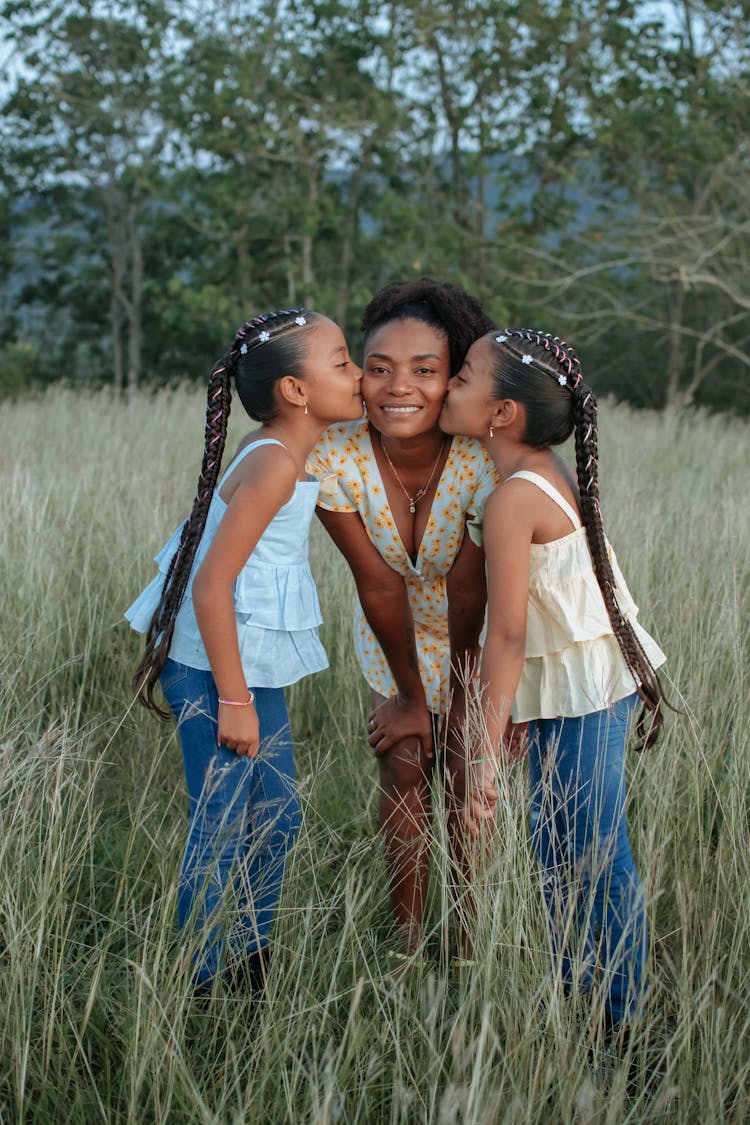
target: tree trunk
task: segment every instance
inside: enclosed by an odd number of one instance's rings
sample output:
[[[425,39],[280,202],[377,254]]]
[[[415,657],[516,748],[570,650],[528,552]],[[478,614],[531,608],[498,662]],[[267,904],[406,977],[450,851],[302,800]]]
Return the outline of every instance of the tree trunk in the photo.
[[[315,221],[318,198],[318,170],[315,161],[311,159],[308,165],[309,176],[308,187],[308,200],[309,204],[308,223],[308,230],[302,235],[302,285],[304,306],[311,310],[315,308],[314,285],[313,252],[313,236],[309,233],[310,229],[314,230],[316,225]]]
[[[126,265],[125,241],[123,235],[120,202],[117,192],[113,185],[109,184],[104,192],[104,208],[107,219],[111,284],[110,295],[110,325],[112,344],[112,368],[114,392],[118,396],[122,394],[124,389],[124,364],[123,331],[124,316],[127,310],[123,287]]]
[[[236,316],[237,321],[247,318],[251,294],[251,278],[250,259],[247,251],[248,235],[243,230],[237,244],[238,275],[239,285],[239,309]]]
[[[128,365],[127,385],[129,394],[139,386],[141,373],[143,281],[143,258],[141,237],[136,218],[136,205],[131,203],[128,210],[128,231],[130,250],[131,280],[129,310]]]
[[[287,233],[284,237],[284,250],[286,262],[287,294],[287,303],[290,308],[296,307],[296,282],[294,270],[294,261],[292,253],[292,239]]]
[[[370,149],[366,146],[360,163],[350,180],[346,214],[341,245],[340,270],[336,312],[337,323],[343,328],[346,322],[350,293],[350,274],[354,242],[357,230],[359,215],[359,197],[366,165],[369,161]]]
[[[685,293],[684,287],[680,281],[672,286],[672,295],[669,325],[669,340],[667,360],[667,375],[665,407],[669,409],[680,405],[680,378],[682,371],[682,337],[681,332]]]
[[[113,385],[116,398],[120,397],[123,389],[123,354],[121,332],[121,324],[120,307],[115,290],[114,279],[110,299],[110,311],[112,351]]]
[[[464,168],[464,159],[461,142],[461,131],[463,123],[460,111],[456,106],[450,84],[444,53],[437,35],[434,31],[431,36],[431,45],[435,55],[440,89],[442,106],[450,133],[453,198],[453,213],[455,221],[460,230],[465,231],[470,227],[470,221],[467,213],[468,193]],[[461,243],[465,248],[465,239]]]

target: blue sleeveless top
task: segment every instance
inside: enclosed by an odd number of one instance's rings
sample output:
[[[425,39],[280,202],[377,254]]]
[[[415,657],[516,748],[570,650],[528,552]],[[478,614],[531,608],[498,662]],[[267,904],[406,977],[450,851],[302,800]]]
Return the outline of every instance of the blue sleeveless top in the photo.
[[[234,583],[233,594],[241,660],[248,687],[284,687],[329,665],[317,632],[322,619],[308,554],[309,531],[318,495],[319,482],[313,478],[296,484],[292,498],[280,508],[263,533]],[[169,656],[174,660],[200,670],[211,670],[193,609],[192,581],[207,552],[227,507],[218,493],[228,476],[247,454],[264,444],[283,445],[275,439],[261,439],[242,450],[228,467],[214,493],[180,610],[177,615]],[[158,604],[168,567],[179,545],[183,522],[155,558],[160,571],[124,614],[134,630],[145,634]]]

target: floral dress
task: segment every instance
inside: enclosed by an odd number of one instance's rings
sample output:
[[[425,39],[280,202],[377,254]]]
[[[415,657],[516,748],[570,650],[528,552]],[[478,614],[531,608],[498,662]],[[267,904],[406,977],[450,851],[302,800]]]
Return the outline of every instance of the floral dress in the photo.
[[[448,632],[446,578],[461,547],[468,520],[470,530],[481,522],[485,499],[500,481],[489,456],[477,440],[455,436],[438,483],[416,561],[412,561],[401,539],[389,505],[381,474],[374,454],[367,419],[333,425],[322,436],[311,455],[307,467],[322,481],[317,505],[331,512],[358,513],[373,544],[390,567],[404,578],[413,619],[419,666],[429,709],[437,714],[447,710],[450,666],[450,648]],[[396,685],[381,648],[357,603],[355,610],[354,637],[356,655],[369,686],[386,698],[396,693]]]

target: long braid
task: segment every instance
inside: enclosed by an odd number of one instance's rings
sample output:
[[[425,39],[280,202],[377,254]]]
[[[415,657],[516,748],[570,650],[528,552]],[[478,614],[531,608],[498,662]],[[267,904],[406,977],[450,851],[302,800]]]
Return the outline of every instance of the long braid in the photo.
[[[134,694],[145,707],[165,719],[169,713],[157,704],[154,693],[170,650],[177,616],[185,595],[198,548],[204,531],[210,506],[219,478],[226,441],[228,421],[231,407],[231,378],[239,361],[251,351],[268,341],[290,325],[290,318],[303,313],[302,308],[273,312],[246,322],[238,332],[228,353],[214,365],[208,380],[204,449],[202,463],[193,507],[183,526],[178,548],[169,565],[162,589],[161,598],[148,629],[144,653],[134,675],[132,686]],[[306,319],[300,316],[297,323],[306,324]]]
[[[658,737],[663,723],[662,704],[669,705],[657,673],[644,650],[632,625],[623,615],[616,597],[616,581],[609,556],[602,520],[599,500],[597,402],[592,390],[584,383],[580,361],[571,346],[557,337],[536,331],[506,329],[494,339],[513,356],[516,375],[530,363],[555,380],[564,391],[561,418],[563,425],[561,434],[559,421],[556,435],[532,444],[555,444],[570,434],[570,419],[572,415],[576,455],[576,464],[582,518],[594,570],[612,628],[627,666],[633,676],[644,707],[636,723],[636,731],[641,743],[639,749],[650,747]],[[526,404],[529,415],[533,397],[530,392]],[[529,345],[535,350],[533,355],[528,352]]]
[[[632,625],[623,615],[616,597],[616,582],[607,548],[599,503],[597,408],[595,395],[585,384],[580,384],[573,392],[573,405],[576,463],[582,517],[594,569],[611,625],[624,659],[634,678],[644,706],[635,726],[643,749],[651,746],[658,738],[663,723],[662,704],[666,699],[659,677],[644,650]]]
[[[213,368],[208,383],[204,451],[196,495],[192,509],[183,526],[178,548],[169,565],[162,590],[162,595],[147,632],[145,651],[133,677],[133,690],[139,700],[150,710],[165,718],[169,713],[157,704],[154,693],[170,649],[176,618],[184,597],[195,557],[205,526],[211,501],[218,479],[226,440],[227,426],[231,403],[230,371],[231,360],[229,354]]]

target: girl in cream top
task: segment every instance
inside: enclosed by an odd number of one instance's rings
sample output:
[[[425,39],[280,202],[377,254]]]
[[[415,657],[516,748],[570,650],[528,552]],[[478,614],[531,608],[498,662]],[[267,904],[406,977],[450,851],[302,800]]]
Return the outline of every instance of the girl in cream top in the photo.
[[[486,499],[483,529],[488,581],[488,623],[478,680],[477,711],[468,733],[467,794],[463,812],[470,831],[491,818],[499,795],[495,783],[508,718],[528,722],[532,844],[541,866],[555,976],[566,990],[596,996],[608,1032],[622,1039],[647,993],[644,972],[648,934],[643,893],[628,842],[625,811],[624,750],[638,700],[644,705],[636,727],[644,745],[650,745],[659,733],[664,696],[656,669],[666,657],[636,620],[637,610],[604,533],[599,506],[596,399],[582,379],[580,363],[572,348],[558,338],[522,329],[487,334],[471,346],[463,367],[451,382],[440,422],[444,431],[481,438],[504,482]],[[575,433],[577,483],[552,448]]]
[[[633,693],[635,683],[615,637],[594,569],[585,531],[577,512],[551,483],[537,473],[520,470],[506,480],[525,479],[544,492],[566,515],[573,529],[567,536],[545,543],[531,543],[525,659],[512,709],[512,722],[580,716],[599,711]],[[654,668],[661,666],[667,657],[637,621],[638,610],[629,591],[611,546],[606,542],[607,555],[615,580],[615,595],[622,615],[629,624]]]

